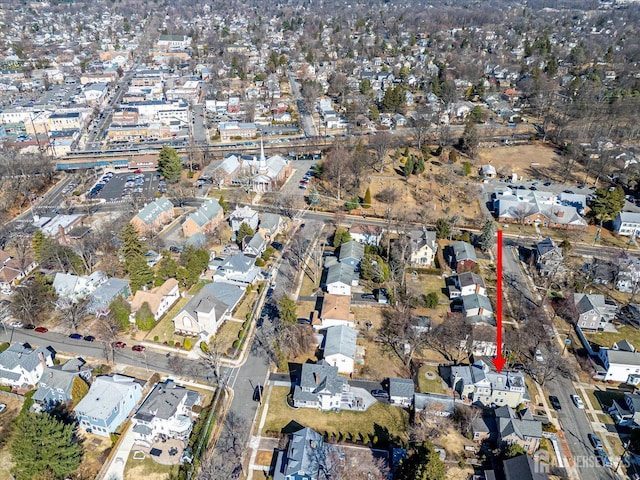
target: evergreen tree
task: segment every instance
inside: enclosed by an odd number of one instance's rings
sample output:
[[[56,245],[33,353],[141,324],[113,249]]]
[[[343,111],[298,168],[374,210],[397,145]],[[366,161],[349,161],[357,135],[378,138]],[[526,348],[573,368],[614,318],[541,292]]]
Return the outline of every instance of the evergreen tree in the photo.
[[[480,235],[478,238],[478,245],[483,251],[487,252],[493,249],[495,242],[495,228],[493,220],[487,220],[483,225]]]
[[[146,331],[150,331],[155,325],[155,319],[153,314],[148,303],[144,302],[136,313],[135,316],[136,325],[139,330]]]
[[[46,413],[37,413],[24,411],[17,417],[15,433],[10,448],[14,465],[12,472],[16,480],[37,480],[43,478],[64,478],[77,469],[81,462],[83,450],[75,435],[75,426],[71,424],[68,425]]]
[[[177,271],[179,266],[175,259],[171,255],[168,251],[162,251],[162,259],[158,262],[157,266],[156,279],[156,285],[160,285],[170,278],[176,278]]]
[[[403,170],[404,176],[408,178],[413,173],[415,165],[414,161],[414,157],[412,155],[410,156],[409,156],[405,162],[404,168]]]
[[[371,208],[372,195],[371,194],[370,187],[368,187],[365,193],[362,206],[363,208],[367,209]]]
[[[177,183],[180,178],[182,171],[182,162],[177,152],[174,148],[163,146],[159,154],[158,161],[158,169],[168,183]]]
[[[624,206],[625,200],[624,190],[619,185],[612,190],[605,188],[600,188],[595,191],[595,196],[591,204],[591,210],[596,219],[599,221],[600,225],[605,221],[615,218],[621,211]]]
[[[127,223],[120,235],[120,240],[122,244],[121,248],[121,252],[124,258],[125,264],[137,256],[143,256],[145,252],[144,247],[137,230],[131,223]]]
[[[360,205],[360,200],[358,196],[354,196],[345,202],[344,206],[347,211],[350,211],[355,209],[359,207]]]
[[[42,265],[44,259],[43,257],[44,251],[46,247],[47,239],[39,229],[34,232],[32,243],[32,246],[36,261]]]
[[[451,234],[451,227],[450,222],[445,219],[441,218],[436,220],[435,229],[437,238],[442,239],[448,238]]]
[[[199,279],[201,274],[207,269],[209,261],[209,254],[207,250],[197,248],[189,244],[182,253],[180,259],[180,265],[186,269],[186,285],[194,285]]]
[[[438,454],[435,450],[432,443],[428,441],[421,444],[417,445],[409,457],[402,462],[399,467],[397,477],[400,480],[444,480],[446,477],[446,469]]]
[[[236,241],[238,245],[241,245],[244,238],[245,237],[254,235],[254,231],[250,226],[250,225],[245,222],[242,222],[240,226],[236,235]]]
[[[314,206],[318,205],[320,197],[320,196],[314,184],[311,189],[309,194],[308,199],[310,205]]]
[[[424,172],[426,168],[423,155],[419,157],[417,157],[417,160],[414,167],[414,173],[418,175],[423,173]]]
[[[144,287],[153,285],[154,275],[153,271],[148,264],[144,256],[138,255],[126,262],[125,269],[129,275],[132,293]]]
[[[110,316],[114,319],[120,330],[124,330],[128,328],[129,324],[129,318],[131,311],[130,305],[122,296],[118,296],[118,297],[111,301],[109,305]]]
[[[225,200],[223,195],[221,194],[218,201],[219,204],[225,214],[229,212],[230,211],[230,207],[229,206]]]
[[[286,324],[292,325],[297,323],[297,308],[295,303],[288,295],[283,295],[278,302],[278,310],[280,319]]]

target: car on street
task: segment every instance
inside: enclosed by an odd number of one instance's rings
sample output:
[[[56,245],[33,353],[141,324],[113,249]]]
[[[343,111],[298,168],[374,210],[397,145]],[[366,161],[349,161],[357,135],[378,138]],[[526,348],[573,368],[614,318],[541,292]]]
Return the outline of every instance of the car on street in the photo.
[[[13,321],[15,322],[10,322],[9,325],[10,326],[14,328],[23,328],[24,324],[22,322],[18,321]]]
[[[389,397],[389,393],[384,390],[380,389],[376,389],[371,391],[371,395],[375,398],[388,399]]]
[[[121,341],[117,341],[113,343],[112,344],[113,348],[121,348],[121,349],[126,347],[126,343]]]
[[[31,324],[28,324],[24,326],[24,329],[30,330],[34,330],[36,328],[35,325]]]
[[[598,449],[602,449],[603,445],[601,441],[597,435],[592,433],[591,433],[587,435],[590,442],[594,448]]]
[[[45,327],[36,327],[34,330],[35,332],[40,333],[47,333],[48,331],[49,330]]]
[[[145,347],[142,345],[134,345],[133,347],[132,345],[132,350],[138,352],[143,352],[145,351]]]
[[[73,333],[69,335],[69,338],[75,340],[79,340],[83,338],[83,336],[81,334],[77,333]]]
[[[548,397],[552,406],[555,410],[561,410],[561,405],[559,400],[557,396],[554,396],[552,395]]]
[[[83,339],[88,342],[93,342],[95,341],[95,337],[91,335],[85,335]]]
[[[544,362],[544,358],[541,351],[538,348],[535,352],[535,360],[538,362],[542,363]]]
[[[253,395],[253,401],[261,402],[263,394],[263,390],[264,390],[262,385],[258,385],[254,388]]]
[[[362,294],[361,298],[364,300],[375,300],[375,295],[373,294]]]
[[[611,467],[611,463],[608,457],[603,449],[597,449],[596,448],[595,453],[602,465],[606,467]]]
[[[571,395],[571,398],[576,407],[580,409],[585,409],[584,404],[582,400],[578,395],[574,394],[575,395]]]

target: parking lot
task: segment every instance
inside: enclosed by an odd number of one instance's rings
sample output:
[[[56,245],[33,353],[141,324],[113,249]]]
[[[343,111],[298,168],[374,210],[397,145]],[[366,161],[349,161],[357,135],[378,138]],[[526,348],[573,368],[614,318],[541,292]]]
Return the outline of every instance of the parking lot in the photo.
[[[134,173],[126,172],[114,173],[109,177],[108,173],[104,174],[88,193],[93,198],[105,200],[108,203],[114,203],[131,199],[135,196],[144,199],[153,199],[160,188],[158,175],[154,172]],[[102,183],[102,187],[95,187]],[[167,191],[163,188],[161,189]]]

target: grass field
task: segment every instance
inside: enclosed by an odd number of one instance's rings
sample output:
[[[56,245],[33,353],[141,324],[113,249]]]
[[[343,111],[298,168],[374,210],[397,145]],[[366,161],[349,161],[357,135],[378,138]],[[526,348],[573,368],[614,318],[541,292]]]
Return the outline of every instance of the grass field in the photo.
[[[600,409],[606,411],[612,404],[614,400],[619,400],[623,399],[624,395],[623,391],[611,389],[602,390],[594,389],[596,390],[588,389],[586,391],[593,408],[596,410]]]
[[[617,333],[611,332],[585,333],[586,338],[591,342],[595,343],[603,347],[611,348],[613,344],[621,340],[625,339],[637,348],[640,348],[640,330],[631,326],[625,325],[616,327],[618,331]]]
[[[421,393],[438,393],[443,394],[447,393],[446,385],[444,383],[438,372],[438,368],[434,366],[424,366],[420,368],[418,375],[418,388]],[[426,378],[426,374],[429,372],[434,373],[436,377],[433,379]]]
[[[238,337],[239,332],[242,330],[242,322],[233,320],[227,320],[218,331],[216,335],[220,342],[220,352],[227,352],[231,348],[233,343]]]
[[[143,460],[137,460],[133,458],[134,452],[132,449],[125,467],[124,474],[124,480],[136,480],[142,478],[146,480],[166,480],[172,470],[177,470],[177,466],[169,466],[161,465],[155,462],[147,454]]]
[[[341,411],[337,412],[323,412],[313,409],[295,409],[288,406],[286,402],[286,397],[290,389],[286,387],[273,387],[270,398],[268,412],[263,432],[274,435],[279,433],[288,432],[300,425],[312,428],[319,432],[350,434],[354,439],[361,435],[377,436],[381,442],[386,434],[390,438],[406,439],[406,431],[408,426],[409,416],[406,410],[377,402],[364,412]]]

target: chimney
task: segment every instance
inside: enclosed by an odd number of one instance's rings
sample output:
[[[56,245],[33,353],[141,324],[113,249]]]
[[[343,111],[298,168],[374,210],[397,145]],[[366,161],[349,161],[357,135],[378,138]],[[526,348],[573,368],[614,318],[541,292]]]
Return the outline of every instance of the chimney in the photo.
[[[563,210],[559,210],[561,211],[556,212],[556,216],[559,218],[563,218],[564,216],[564,212]]]
[[[317,386],[319,383],[319,375],[316,373],[314,373],[314,379]]]

